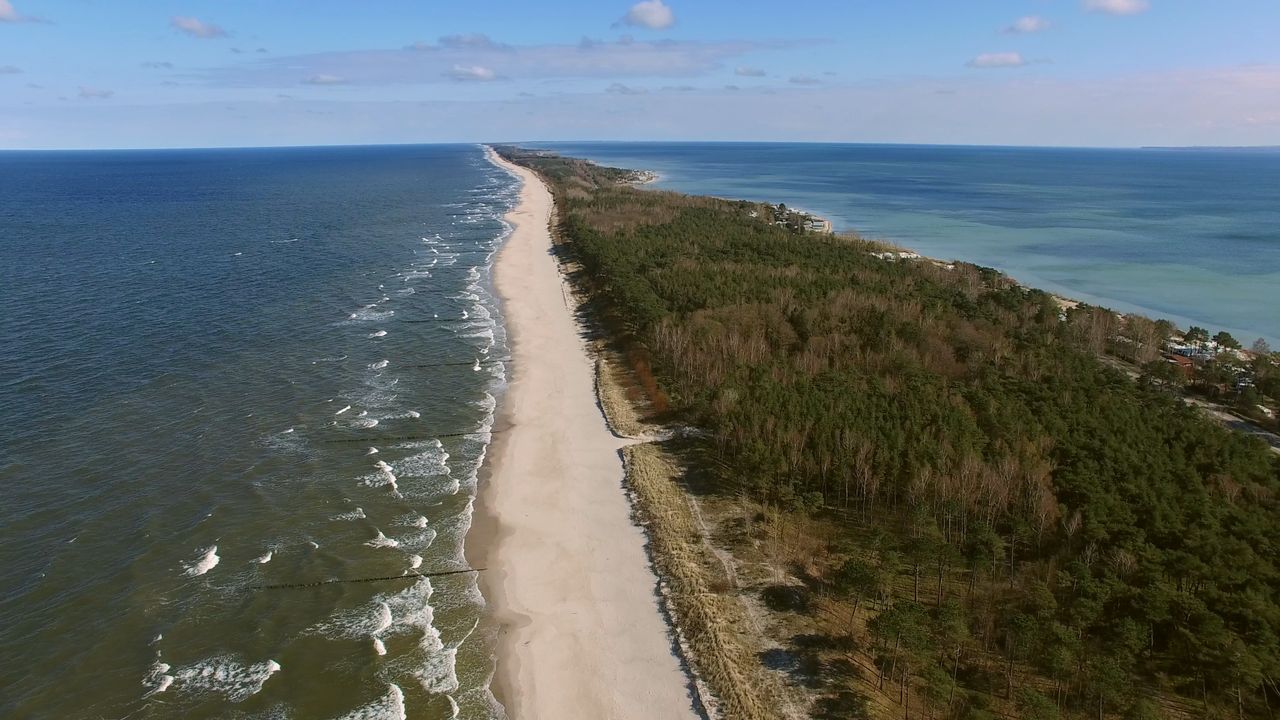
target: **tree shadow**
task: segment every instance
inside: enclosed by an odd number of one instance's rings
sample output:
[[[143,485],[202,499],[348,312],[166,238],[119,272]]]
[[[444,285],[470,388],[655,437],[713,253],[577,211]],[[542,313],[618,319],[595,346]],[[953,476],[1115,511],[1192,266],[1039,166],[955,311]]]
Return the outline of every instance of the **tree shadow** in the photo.
[[[854,691],[845,689],[833,693],[822,698],[815,704],[812,717],[818,720],[858,720],[869,719],[871,715],[868,702],[865,696]]]
[[[761,597],[766,607],[773,611],[778,612],[808,613],[811,607],[811,601],[812,593],[809,587],[802,585],[789,585],[777,584],[763,588],[761,592]]]

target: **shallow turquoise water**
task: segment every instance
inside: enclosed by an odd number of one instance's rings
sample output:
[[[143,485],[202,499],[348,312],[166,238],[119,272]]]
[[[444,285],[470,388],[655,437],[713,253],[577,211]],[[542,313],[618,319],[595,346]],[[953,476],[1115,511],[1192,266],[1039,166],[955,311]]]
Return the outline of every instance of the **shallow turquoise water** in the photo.
[[[657,187],[692,193],[786,203],[830,218],[837,227],[899,244],[931,256],[974,262],[1002,270],[1027,284],[1117,309],[1230,331],[1247,344],[1261,335],[1280,346],[1280,151],[1183,151],[752,143],[547,143],[536,145],[622,167],[655,170],[662,175]]]

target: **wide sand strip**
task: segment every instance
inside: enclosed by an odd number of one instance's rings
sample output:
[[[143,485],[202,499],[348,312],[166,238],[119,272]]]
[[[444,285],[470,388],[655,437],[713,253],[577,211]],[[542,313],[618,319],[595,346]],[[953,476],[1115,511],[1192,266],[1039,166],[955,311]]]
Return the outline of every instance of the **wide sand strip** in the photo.
[[[491,160],[524,180],[519,205],[506,217],[515,229],[495,262],[495,285],[501,297],[512,347],[512,378],[503,402],[503,431],[495,436],[490,477],[482,493],[477,516],[486,567],[483,589],[501,629],[494,689],[513,720],[695,719],[686,676],[672,650],[670,635],[655,595],[657,580],[646,557],[644,532],[632,522],[631,507],[622,487],[621,440],[610,432],[595,400],[592,365],[567,300],[548,229],[553,200],[548,189],[532,172],[506,162],[487,150]]]

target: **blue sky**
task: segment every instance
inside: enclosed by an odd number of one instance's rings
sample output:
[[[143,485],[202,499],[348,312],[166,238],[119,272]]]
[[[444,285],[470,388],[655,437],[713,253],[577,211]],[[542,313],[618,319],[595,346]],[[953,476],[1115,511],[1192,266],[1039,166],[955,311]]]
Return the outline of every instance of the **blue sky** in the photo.
[[[0,0],[0,147],[163,147],[558,139],[768,140],[1116,146],[1157,145],[1280,145],[1280,4],[1272,0],[794,0],[591,0],[425,1]]]

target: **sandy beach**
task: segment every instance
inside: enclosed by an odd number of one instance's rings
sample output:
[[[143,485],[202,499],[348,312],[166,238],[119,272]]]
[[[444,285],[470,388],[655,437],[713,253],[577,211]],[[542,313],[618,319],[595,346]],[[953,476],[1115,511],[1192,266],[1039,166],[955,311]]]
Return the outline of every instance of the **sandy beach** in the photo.
[[[594,395],[593,367],[573,316],[552,247],[548,224],[552,208],[551,193],[533,173],[501,160],[488,150],[489,158],[524,180],[519,205],[506,217],[514,229],[495,265],[495,285],[502,299],[512,350],[512,378],[504,398],[487,479],[483,487],[467,549],[473,561],[487,568],[481,584],[495,621],[500,625],[494,692],[514,720],[577,718],[695,718],[687,676],[673,650],[669,629],[656,600],[656,579],[646,555],[644,532],[632,522],[632,509],[622,486],[621,440],[610,432]]]

